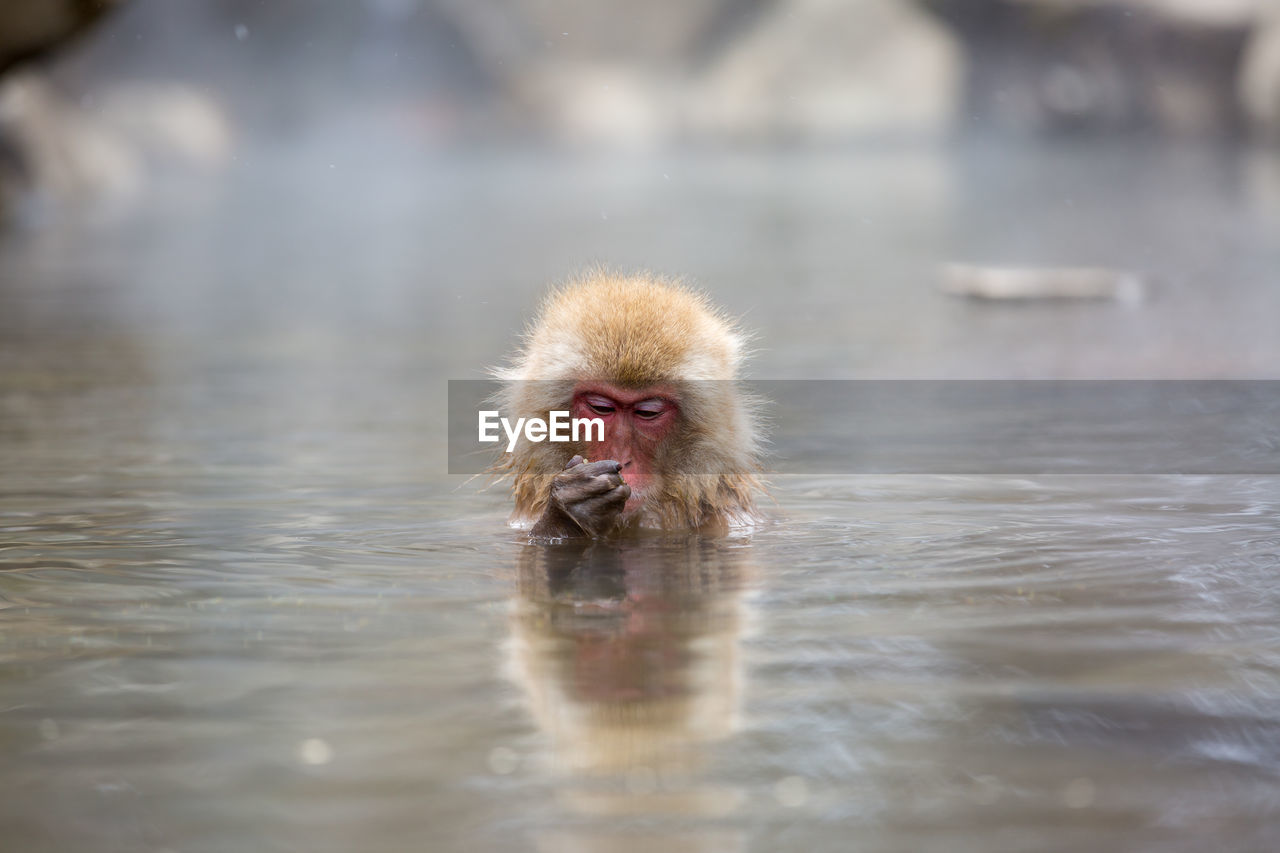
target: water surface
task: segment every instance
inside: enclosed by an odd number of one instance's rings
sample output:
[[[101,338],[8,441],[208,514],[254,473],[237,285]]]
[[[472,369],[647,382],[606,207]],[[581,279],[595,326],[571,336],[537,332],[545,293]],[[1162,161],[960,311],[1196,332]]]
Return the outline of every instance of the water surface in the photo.
[[[13,851],[470,850],[1266,851],[1280,838],[1280,479],[1264,476],[776,476],[768,523],[728,540],[666,535],[593,548],[531,546],[506,526],[502,491],[445,472],[445,380],[475,378],[503,357],[543,282],[590,258],[692,272],[759,333],[755,376],[1270,377],[1276,364],[1273,201],[1231,177],[1246,165],[1211,154],[1117,152],[1008,164],[1009,175],[928,151],[581,162],[529,156],[389,160],[344,143],[331,150],[268,153],[216,185],[174,185],[141,209],[10,234],[0,252],[0,825]],[[935,294],[932,264],[959,255],[1029,261],[1095,260],[1156,273],[1165,285],[1150,305],[974,306]],[[1132,225],[1127,233],[1064,209],[1064,183],[1075,205]],[[1157,217],[1175,195],[1194,211]],[[1109,186],[1117,170],[1135,181],[1123,194]]]

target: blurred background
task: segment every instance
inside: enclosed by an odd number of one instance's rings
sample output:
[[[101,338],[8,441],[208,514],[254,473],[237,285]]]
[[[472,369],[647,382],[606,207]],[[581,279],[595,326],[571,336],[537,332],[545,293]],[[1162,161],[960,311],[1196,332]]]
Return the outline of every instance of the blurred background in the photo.
[[[13,0],[0,15],[0,177],[6,329],[20,332],[42,305],[159,329],[250,322],[282,329],[340,324],[349,331],[424,323],[449,330],[439,366],[460,379],[498,358],[545,285],[594,262],[690,276],[761,331],[758,376],[1202,377],[1275,375],[1280,176],[1280,9],[1266,0],[786,0],[704,0],[630,8],[606,3],[377,0],[346,2]],[[1015,286],[1016,310],[953,297],[991,295],[990,268],[1101,269],[1116,278],[1093,287],[1034,277]]]

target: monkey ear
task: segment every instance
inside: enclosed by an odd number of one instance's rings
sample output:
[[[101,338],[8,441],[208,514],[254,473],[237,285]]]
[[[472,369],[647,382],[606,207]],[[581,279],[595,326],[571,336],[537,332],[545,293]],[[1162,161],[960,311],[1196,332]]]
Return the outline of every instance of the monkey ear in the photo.
[[[567,470],[585,462],[586,460],[580,455],[574,455],[565,466],[565,470]]]

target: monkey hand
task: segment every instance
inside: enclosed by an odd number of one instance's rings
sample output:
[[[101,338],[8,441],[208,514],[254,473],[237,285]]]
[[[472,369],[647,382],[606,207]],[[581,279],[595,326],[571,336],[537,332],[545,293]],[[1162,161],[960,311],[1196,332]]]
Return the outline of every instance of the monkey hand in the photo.
[[[575,455],[568,463],[563,471],[553,479],[546,509],[531,531],[532,535],[539,538],[571,538],[585,536],[595,538],[607,534],[617,522],[632,491],[620,475],[621,467],[618,462],[610,460],[587,462],[580,456]]]

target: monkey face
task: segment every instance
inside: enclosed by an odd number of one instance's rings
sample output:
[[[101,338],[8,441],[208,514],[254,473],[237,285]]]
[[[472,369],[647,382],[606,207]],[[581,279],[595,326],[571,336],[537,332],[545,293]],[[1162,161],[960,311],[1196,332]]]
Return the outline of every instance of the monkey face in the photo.
[[[590,442],[585,449],[589,458],[615,460],[621,467],[620,473],[632,492],[623,511],[624,515],[634,514],[642,508],[646,497],[655,490],[657,474],[656,455],[663,442],[672,435],[680,419],[680,406],[674,389],[664,384],[635,389],[604,382],[591,382],[580,384],[575,391],[571,411],[573,417],[600,419],[604,424],[604,441]]]
[[[738,393],[735,382],[744,336],[705,296],[678,283],[645,274],[627,276],[596,269],[550,294],[511,367],[497,372],[506,383],[499,406],[527,418],[548,418],[568,408],[572,425],[587,425],[585,440],[573,431],[570,446],[532,441],[516,444],[494,469],[511,476],[516,504],[512,523],[530,524],[533,537],[546,540],[605,536],[632,529],[720,531],[754,518],[754,495],[759,489],[759,445],[756,435],[756,400]]]

